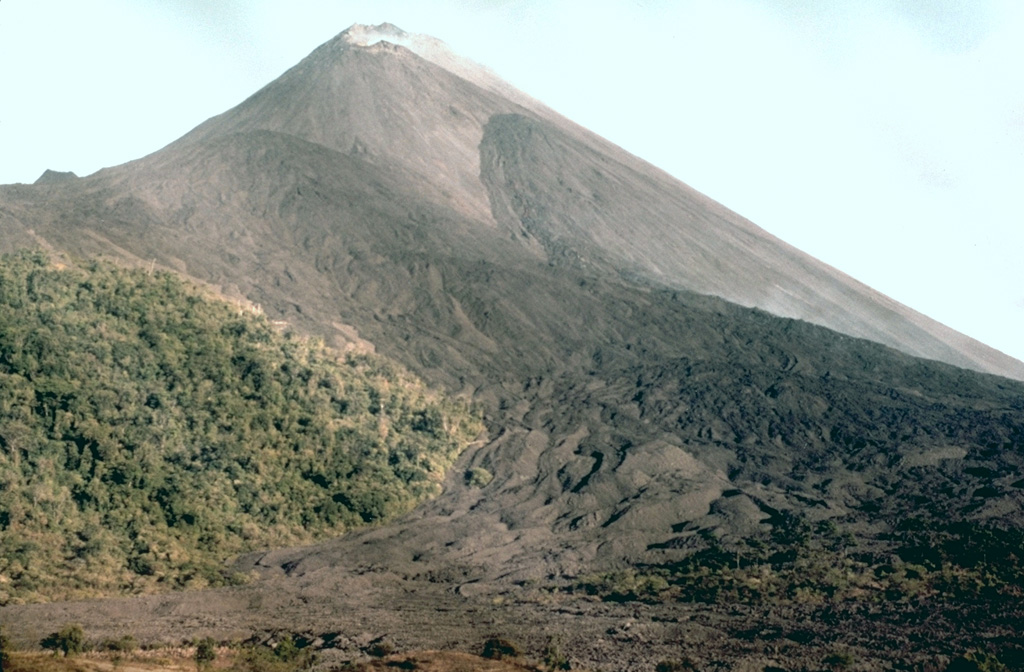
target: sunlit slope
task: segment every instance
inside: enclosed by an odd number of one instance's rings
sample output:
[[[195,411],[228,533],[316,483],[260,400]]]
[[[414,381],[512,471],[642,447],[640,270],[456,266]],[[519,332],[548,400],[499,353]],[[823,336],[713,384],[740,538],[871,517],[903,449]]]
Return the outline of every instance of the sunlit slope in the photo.
[[[215,585],[245,579],[224,569],[224,561],[237,553],[267,546],[303,543],[391,517],[438,493],[446,469],[482,426],[461,406],[436,397],[412,376],[377,356],[341,356],[310,340],[280,332],[248,309],[216,300],[167,273],[129,271],[98,264],[58,270],[39,254],[0,258],[0,526],[0,602]]]

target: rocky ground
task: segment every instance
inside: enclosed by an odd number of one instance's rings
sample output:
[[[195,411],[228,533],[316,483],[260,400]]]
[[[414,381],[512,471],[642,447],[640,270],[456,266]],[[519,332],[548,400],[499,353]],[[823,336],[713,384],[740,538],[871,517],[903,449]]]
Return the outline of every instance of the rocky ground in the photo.
[[[434,649],[480,653],[487,638],[497,636],[516,643],[528,658],[541,661],[550,647],[557,646],[576,670],[652,670],[661,660],[691,661],[705,670],[825,669],[829,668],[913,670],[944,669],[951,659],[973,650],[998,651],[1001,660],[1017,668],[1024,663],[1024,647],[1018,637],[1024,609],[1015,603],[946,604],[929,598],[910,603],[878,601],[767,605],[676,603],[657,604],[608,602],[581,595],[571,595],[544,584],[486,585],[441,578],[410,580],[383,569],[366,567],[352,570],[315,571],[300,577],[270,577],[239,588],[76,603],[6,607],[1,615],[12,640],[27,647],[67,622],[81,623],[91,640],[133,634],[140,642],[172,644],[208,636],[224,641],[271,641],[288,633],[300,643],[318,649],[318,664],[326,670],[368,659],[368,652],[382,642],[398,653]]]

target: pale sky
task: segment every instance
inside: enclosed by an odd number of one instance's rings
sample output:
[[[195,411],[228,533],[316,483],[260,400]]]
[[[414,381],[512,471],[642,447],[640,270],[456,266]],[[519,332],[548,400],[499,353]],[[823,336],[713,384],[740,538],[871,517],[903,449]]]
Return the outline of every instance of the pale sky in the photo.
[[[1,0],[0,5],[0,183],[32,182],[47,168],[86,174],[154,152],[208,118],[232,107],[352,23],[392,22],[407,31],[432,35],[570,118],[669,172],[788,242],[898,300],[1019,359],[1024,357],[1024,3],[1013,0],[440,0],[289,0]]]

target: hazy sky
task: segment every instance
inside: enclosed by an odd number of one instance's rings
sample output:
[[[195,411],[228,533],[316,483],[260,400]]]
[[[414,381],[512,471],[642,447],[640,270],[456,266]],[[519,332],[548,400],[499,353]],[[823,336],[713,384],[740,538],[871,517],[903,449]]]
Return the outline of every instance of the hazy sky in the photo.
[[[392,22],[407,31],[431,34],[567,116],[666,170],[783,239],[921,312],[1024,360],[1024,3],[1013,0],[624,0],[617,2],[554,0],[290,0],[3,0],[0,4],[0,183],[33,181],[47,168],[87,174],[155,151],[209,117],[230,108],[352,23]]]

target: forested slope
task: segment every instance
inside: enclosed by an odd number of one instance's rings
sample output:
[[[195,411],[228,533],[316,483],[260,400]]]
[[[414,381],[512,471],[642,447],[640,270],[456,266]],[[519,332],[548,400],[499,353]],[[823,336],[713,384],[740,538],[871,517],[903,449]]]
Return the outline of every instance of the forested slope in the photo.
[[[55,265],[38,252],[0,258],[0,603],[216,584],[241,580],[221,569],[229,556],[259,547],[302,543],[388,518],[439,492],[442,474],[483,426],[463,405],[440,399],[398,366],[376,356],[336,354],[315,341],[280,332],[258,314],[208,296],[169,273],[128,270],[90,261],[81,268]]]

